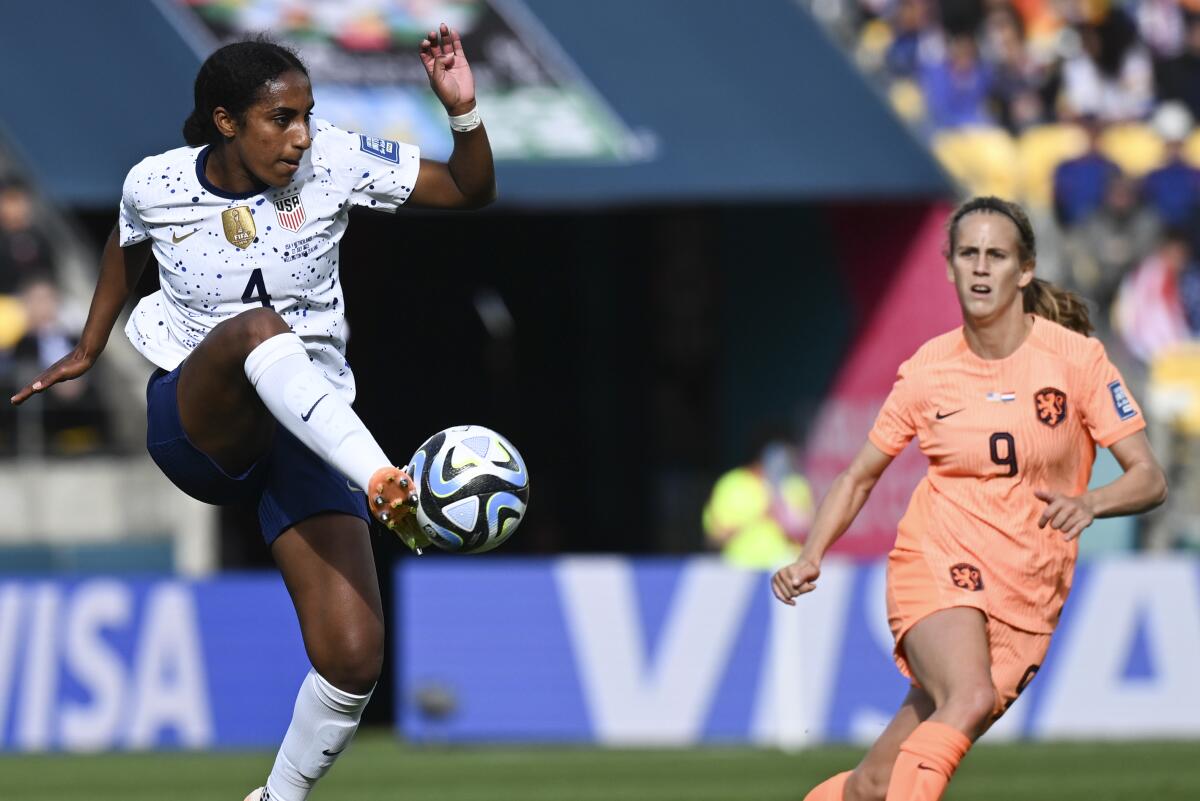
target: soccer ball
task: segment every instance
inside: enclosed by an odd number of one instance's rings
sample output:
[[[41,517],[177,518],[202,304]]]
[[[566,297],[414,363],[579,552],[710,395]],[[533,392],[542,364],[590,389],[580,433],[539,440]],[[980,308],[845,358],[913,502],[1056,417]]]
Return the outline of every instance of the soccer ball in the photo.
[[[483,426],[467,425],[449,428],[430,437],[414,454],[406,470],[417,484],[416,522],[424,534],[442,550],[463,553],[478,553],[496,548],[511,536],[524,516],[529,494],[529,478],[523,459],[510,442],[497,433]]]

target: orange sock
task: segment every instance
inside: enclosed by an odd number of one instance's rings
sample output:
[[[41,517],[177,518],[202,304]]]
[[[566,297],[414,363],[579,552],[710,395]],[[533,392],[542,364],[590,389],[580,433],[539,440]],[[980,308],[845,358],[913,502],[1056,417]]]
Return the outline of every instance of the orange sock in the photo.
[[[805,797],[804,801],[843,801],[843,791],[850,772],[846,771],[838,774],[826,780],[816,787]]]
[[[968,737],[953,727],[933,721],[926,721],[918,726],[900,746],[900,752],[895,762],[885,801],[939,801],[957,767],[972,743]]]

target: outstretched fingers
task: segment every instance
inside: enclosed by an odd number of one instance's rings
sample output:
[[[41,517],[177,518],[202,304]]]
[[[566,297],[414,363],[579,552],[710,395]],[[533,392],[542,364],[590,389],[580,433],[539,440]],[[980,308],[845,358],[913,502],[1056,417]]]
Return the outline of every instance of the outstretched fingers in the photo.
[[[75,358],[73,353],[68,355],[43,371],[29,384],[20,389],[9,401],[14,405],[19,405],[34,394],[42,392],[62,381],[75,378],[84,373],[90,365],[79,363]]]
[[[426,70],[427,76],[432,77],[437,66],[436,46],[432,30],[420,44],[419,49],[419,53],[422,63]]]
[[[441,23],[438,29],[430,33],[431,40],[435,42],[435,49],[440,61],[447,70],[453,68],[455,62],[456,50],[453,40],[456,35],[446,23]],[[461,43],[457,51],[461,53]]]

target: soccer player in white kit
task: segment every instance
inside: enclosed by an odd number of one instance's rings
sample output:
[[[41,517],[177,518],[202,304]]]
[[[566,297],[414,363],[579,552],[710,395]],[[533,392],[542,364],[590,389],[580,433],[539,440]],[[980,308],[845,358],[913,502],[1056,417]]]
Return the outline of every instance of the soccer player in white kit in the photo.
[[[383,614],[367,526],[369,513],[398,533],[411,548],[428,546],[409,514],[412,482],[384,453],[352,409],[355,381],[345,358],[346,335],[337,249],[353,205],[393,212],[402,204],[445,209],[472,209],[491,203],[496,191],[491,147],[475,107],[474,81],[457,33],[443,24],[419,45],[432,89],[449,113],[455,148],[447,163],[422,160],[415,146],[344,131],[311,117],[313,102],[308,72],[293,52],[267,41],[241,42],[218,49],[202,65],[195,83],[195,108],[183,127],[187,146],[145,159],[130,171],[124,185],[119,222],[104,248],[98,282],[79,346],[11,398],[15,405],[61,381],[77,377],[92,367],[151,254],[157,260],[161,289],[139,302],[125,330],[136,348],[158,367],[148,383],[148,451],[167,476],[194,498],[217,504],[257,499],[262,530],[294,602],[312,669],[299,690],[293,717],[265,786],[252,791],[245,801],[302,801],[351,740],[379,675],[383,656]]]

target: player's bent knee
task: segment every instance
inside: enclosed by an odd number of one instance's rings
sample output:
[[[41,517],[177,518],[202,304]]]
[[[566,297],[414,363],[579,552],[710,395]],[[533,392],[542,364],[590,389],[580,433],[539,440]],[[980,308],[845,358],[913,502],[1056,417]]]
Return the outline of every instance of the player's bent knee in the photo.
[[[363,694],[370,692],[377,682],[381,673],[384,651],[383,633],[381,624],[376,631],[370,630],[339,637],[322,650],[322,654],[313,654],[313,666],[330,684],[348,693]]]
[[[973,685],[969,688],[963,690],[951,698],[951,702],[962,716],[965,722],[973,727],[981,727],[991,720],[997,708],[997,692],[991,683]]]
[[[238,333],[243,340],[247,353],[263,342],[282,333],[286,333],[291,330],[289,326],[277,312],[270,308],[264,307],[243,312],[230,321],[238,325]]]

